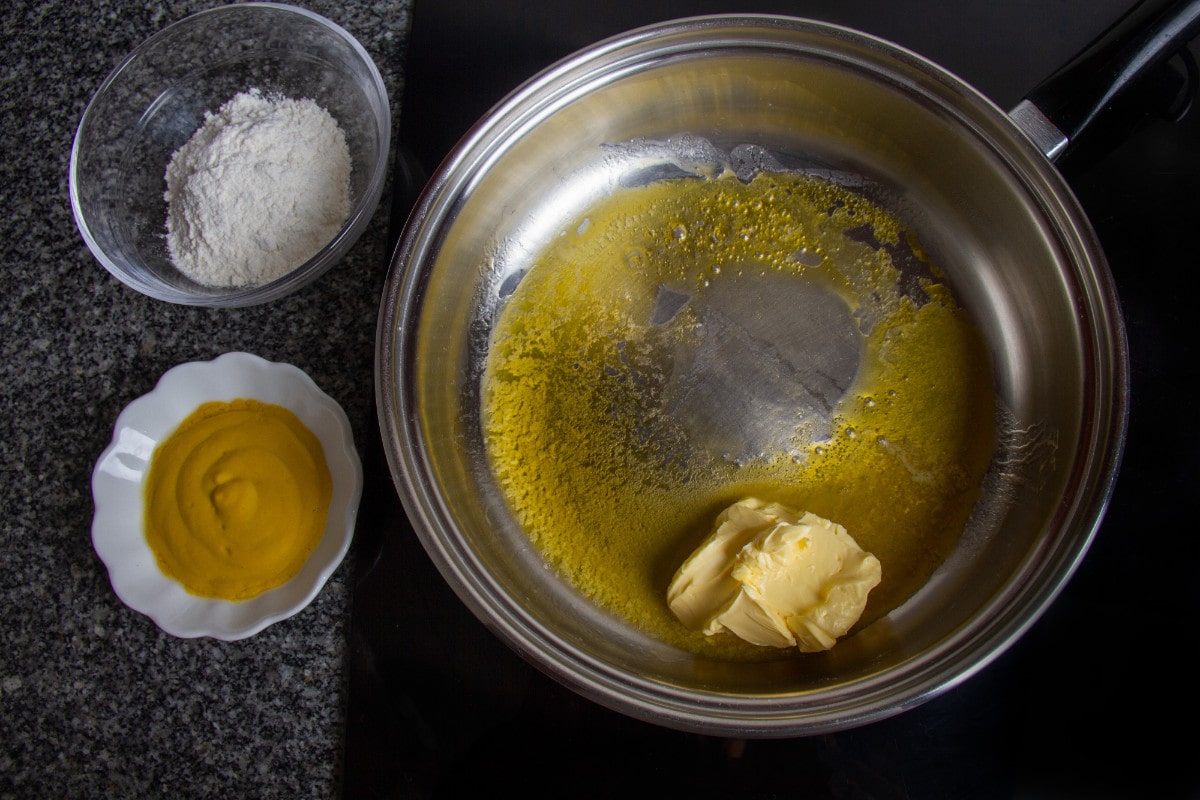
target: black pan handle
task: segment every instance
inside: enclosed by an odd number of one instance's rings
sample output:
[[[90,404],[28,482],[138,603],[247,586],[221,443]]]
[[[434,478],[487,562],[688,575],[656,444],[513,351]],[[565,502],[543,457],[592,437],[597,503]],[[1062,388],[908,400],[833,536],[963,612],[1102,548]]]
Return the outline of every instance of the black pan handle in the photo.
[[[1143,0],[1072,59],[1034,88],[1010,115],[1034,140],[1049,158],[1060,162],[1072,153],[1085,131],[1103,127],[1107,117],[1121,113],[1126,90],[1144,83],[1148,76],[1162,75],[1171,59],[1185,49],[1189,41],[1200,32],[1200,0]]]

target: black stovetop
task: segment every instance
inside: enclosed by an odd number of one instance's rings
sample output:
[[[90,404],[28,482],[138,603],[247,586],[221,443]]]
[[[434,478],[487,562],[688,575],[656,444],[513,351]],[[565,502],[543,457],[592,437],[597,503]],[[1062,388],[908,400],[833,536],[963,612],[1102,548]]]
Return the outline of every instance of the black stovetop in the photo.
[[[565,689],[522,660],[472,616],[437,573],[402,514],[378,440],[366,445],[367,485],[355,544],[358,573],[353,607],[348,719],[343,784],[346,798],[435,797],[508,790],[535,796],[598,797],[676,793],[698,796],[852,798],[1200,797],[1200,782],[1192,776],[1198,694],[1188,653],[1196,650],[1198,528],[1188,497],[1200,486],[1200,447],[1193,390],[1198,353],[1192,336],[1200,266],[1193,237],[1200,206],[1200,110],[1176,119],[1151,117],[1111,152],[1063,169],[1105,247],[1123,302],[1132,357],[1131,421],[1124,464],[1107,516],[1083,565],[1044,616],[1021,640],[980,673],[926,703],[891,719],[836,734],[781,740],[732,741],[669,730],[611,712]],[[655,20],[726,11],[785,13],[844,24],[893,40],[947,67],[1007,109],[1127,8],[1126,0],[1088,0],[939,3],[925,0],[785,1],[646,0],[605,6],[544,0],[417,0],[414,9],[399,130],[401,181],[415,191],[460,137],[493,103],[541,68],[593,41]],[[414,195],[399,190],[395,219],[401,223]]]

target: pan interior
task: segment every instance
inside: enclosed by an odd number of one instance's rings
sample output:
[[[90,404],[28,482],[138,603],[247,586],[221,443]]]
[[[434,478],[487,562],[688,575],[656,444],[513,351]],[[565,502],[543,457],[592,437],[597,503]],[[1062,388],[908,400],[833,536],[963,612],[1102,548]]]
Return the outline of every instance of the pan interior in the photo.
[[[806,175],[772,171],[738,177],[726,166],[713,178],[692,174],[619,190],[555,238],[504,304],[492,334],[483,384],[483,427],[489,465],[518,520],[551,565],[583,593],[657,637],[705,657],[760,661],[779,652],[686,630],[666,609],[663,599],[675,569],[700,542],[723,507],[750,496],[837,521],[883,563],[883,582],[872,591],[863,623],[887,614],[913,593],[956,545],[995,447],[992,372],[983,340],[893,218],[859,195]]]
[[[788,732],[887,712],[972,668],[1028,622],[1029,612],[1051,597],[1091,533],[1064,522],[1063,498],[1080,480],[1081,433],[1098,400],[1090,358],[1106,344],[1090,342],[1092,244],[1078,237],[1069,198],[1049,170],[995,108],[935,67],[875,41],[805,25],[776,27],[757,22],[713,32],[689,25],[580,56],[518,93],[475,130],[447,164],[423,210],[406,231],[403,301],[380,334],[396,337],[396,361],[382,377],[399,385],[396,419],[411,420],[411,440],[393,443],[423,542],[464,600],[505,638],[576,689],[635,715],[701,729],[756,726]],[[540,252],[614,190],[703,174],[719,162],[747,177],[768,167],[817,176],[867,196],[899,220],[937,268],[979,330],[990,360],[999,439],[976,506],[954,553],[914,597],[824,654],[802,658],[787,654],[751,665],[700,656],[653,637],[595,606],[557,576],[521,529],[496,482],[483,438],[481,389],[496,319]],[[714,425],[701,401],[691,415],[723,451],[752,458],[768,435],[755,428]],[[854,329],[830,294],[811,288],[759,287],[780,302],[801,304],[838,331]],[[858,370],[858,349],[837,335],[822,338],[817,360],[839,386]],[[681,299],[668,292],[656,297],[650,313],[669,320]]]

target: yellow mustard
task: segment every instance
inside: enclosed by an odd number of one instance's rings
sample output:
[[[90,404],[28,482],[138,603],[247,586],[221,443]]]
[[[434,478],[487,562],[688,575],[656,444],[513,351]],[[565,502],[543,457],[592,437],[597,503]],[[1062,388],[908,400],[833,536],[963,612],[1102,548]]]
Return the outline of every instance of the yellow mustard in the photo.
[[[145,536],[164,574],[181,582],[190,594],[235,601],[249,599],[286,582],[298,572],[323,536],[332,490],[332,480],[320,441],[289,409],[245,398],[228,402],[205,402],[154,450],[145,484]]]

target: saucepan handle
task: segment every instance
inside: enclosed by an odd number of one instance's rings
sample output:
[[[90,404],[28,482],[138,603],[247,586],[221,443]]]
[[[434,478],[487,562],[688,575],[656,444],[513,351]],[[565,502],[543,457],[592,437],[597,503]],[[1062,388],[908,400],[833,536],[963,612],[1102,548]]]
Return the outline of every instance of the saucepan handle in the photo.
[[[1060,162],[1075,150],[1085,133],[1101,128],[1112,116],[1120,114],[1126,90],[1167,67],[1170,60],[1181,53],[1185,56],[1190,80],[1194,80],[1194,64],[1186,50],[1187,43],[1200,32],[1200,0],[1143,0],[1072,59],[1038,85],[1010,113],[1010,117],[1025,131],[1050,159]]]

